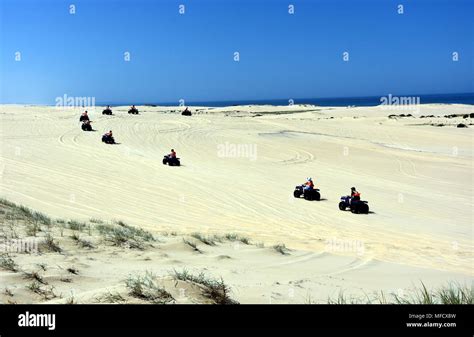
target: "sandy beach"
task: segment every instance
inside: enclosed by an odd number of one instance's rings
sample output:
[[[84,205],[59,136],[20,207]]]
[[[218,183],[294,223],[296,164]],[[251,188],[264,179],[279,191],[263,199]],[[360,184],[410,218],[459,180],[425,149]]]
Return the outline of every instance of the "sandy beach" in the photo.
[[[81,249],[68,237],[76,232],[68,228],[63,236],[54,228],[54,237],[64,248],[62,253],[10,254],[19,265],[32,271],[39,262],[50,265],[44,276],[64,297],[45,299],[25,290],[26,281],[20,274],[0,269],[2,287],[10,287],[16,298],[0,294],[0,300],[20,303],[65,301],[71,290],[79,303],[95,303],[97,296],[110,291],[124,292],[124,280],[130,274],[139,275],[149,271],[156,273],[178,303],[201,303],[206,301],[192,285],[176,286],[170,275],[171,271],[184,269],[224,279],[232,290],[231,297],[241,303],[325,303],[343,291],[358,297],[373,292],[406,293],[421,281],[433,288],[451,282],[471,285],[473,277],[473,130],[470,105],[426,104],[403,110],[385,107],[322,107],[307,105],[279,106],[235,106],[222,108],[190,107],[193,116],[180,116],[181,107],[138,106],[140,115],[127,115],[128,107],[113,107],[113,116],[101,115],[102,107],[88,110],[95,132],[82,132],[78,119],[84,109],[15,105],[0,105],[0,197],[43,213],[54,219],[77,220],[87,224],[96,219],[108,224],[118,220],[151,233],[158,240],[145,250],[102,245],[99,233],[84,230],[79,234],[94,243],[95,249]],[[349,194],[352,186],[356,186],[370,206],[370,214],[355,214],[338,210],[339,197]],[[321,202],[293,198],[294,186],[304,183],[306,177],[312,177],[321,194]],[[161,161],[173,147],[181,159],[181,167],[164,166]],[[75,265],[81,272],[71,276],[72,282],[61,282],[66,266]],[[101,134],[112,129],[118,145],[101,144]],[[193,232],[206,237],[223,238],[231,233],[237,236],[205,244]],[[187,244],[190,240],[197,244],[198,252]],[[183,296],[178,289],[184,289],[194,296]],[[8,221],[2,217],[4,238]],[[468,128],[457,128],[460,123],[466,124]]]

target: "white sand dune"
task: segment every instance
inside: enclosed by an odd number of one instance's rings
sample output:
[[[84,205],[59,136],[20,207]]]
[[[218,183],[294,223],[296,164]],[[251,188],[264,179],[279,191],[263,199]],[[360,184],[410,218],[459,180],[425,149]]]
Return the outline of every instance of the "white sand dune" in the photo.
[[[133,116],[126,114],[127,107],[115,107],[113,116],[102,116],[100,107],[89,112],[95,132],[81,132],[78,121],[81,109],[61,109],[50,107],[0,105],[0,196],[58,218],[121,220],[153,232],[170,231],[218,234],[235,232],[270,245],[281,242],[300,253],[280,262],[248,259],[245,265],[273,280],[303,279],[318,269],[321,274],[340,273],[350,284],[370,287],[370,279],[379,277],[389,283],[408,283],[422,279],[471,279],[473,274],[473,128],[455,128],[456,123],[467,122],[462,118],[437,118],[419,119],[419,115],[467,114],[474,112],[471,105],[422,105],[420,113],[411,118],[386,118],[391,114],[411,113],[379,107],[350,108],[247,106],[219,108],[201,108],[191,117],[180,116],[177,107],[138,107],[141,115]],[[371,208],[372,214],[359,215],[338,211],[339,196],[348,194],[351,186],[356,186]],[[292,189],[309,175],[321,191],[323,200],[316,202],[293,199]],[[254,295],[243,298],[250,302],[258,302],[257,290],[246,289],[241,273],[236,277],[224,266],[217,271]],[[182,159],[182,167],[162,166],[161,159],[173,147]],[[119,145],[104,145],[100,140],[102,133],[111,129]],[[444,127],[422,125],[430,122],[450,124]],[[188,263],[205,266],[207,262],[193,261]],[[373,288],[380,286],[381,282],[372,282]]]
[[[98,244],[96,249],[78,249],[66,235],[56,240],[66,253],[40,255],[18,254],[14,260],[26,271],[38,271],[40,263],[47,264],[46,271],[39,271],[46,283],[45,289],[53,285],[55,297],[46,302],[51,303],[65,303],[72,295],[77,303],[97,303],[99,298],[109,293],[119,293],[130,303],[138,302],[127,294],[124,282],[130,275],[141,276],[151,271],[179,303],[207,303],[200,294],[186,284],[170,280],[174,271],[186,270],[195,275],[203,272],[208,277],[223,279],[231,288],[230,297],[241,303],[327,303],[329,298],[335,300],[342,293],[349,298],[363,300],[383,291],[390,302],[393,294],[404,296],[412,293],[414,288],[420,286],[420,279],[430,289],[454,281],[469,285],[470,280],[467,275],[401,265],[350,256],[339,256],[332,254],[290,250],[287,255],[282,255],[270,247],[263,248],[236,242],[225,242],[212,246],[205,245],[192,238],[187,239],[198,243],[201,253],[194,252],[184,244],[180,236],[161,236],[156,248],[148,248],[144,251],[117,248]],[[0,303],[14,300],[20,303],[45,302],[42,297],[33,293],[25,287],[30,283],[21,273],[1,272],[4,286],[16,294],[11,298],[0,293]],[[72,267],[79,271],[76,276],[66,270]],[[86,231],[80,235],[85,239],[91,240]]]

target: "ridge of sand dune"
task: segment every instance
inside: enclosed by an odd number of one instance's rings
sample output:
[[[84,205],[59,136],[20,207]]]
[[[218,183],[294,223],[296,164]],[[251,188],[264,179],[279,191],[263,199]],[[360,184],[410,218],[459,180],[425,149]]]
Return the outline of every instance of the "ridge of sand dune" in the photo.
[[[100,107],[89,111],[97,132],[85,133],[80,130],[78,120],[81,109],[0,105],[1,134],[0,139],[0,196],[59,218],[122,220],[153,232],[166,231],[217,233],[235,232],[272,245],[281,242],[294,249],[318,253],[334,241],[364,246],[364,259],[420,268],[472,275],[473,254],[472,231],[473,207],[472,192],[472,127],[461,129],[454,127],[459,122],[469,123],[470,119],[442,117],[446,115],[472,113],[472,105],[420,105],[420,111],[411,118],[387,118],[392,113],[399,114],[408,112],[383,107],[333,108],[309,106],[274,107],[264,106],[213,108],[200,107],[198,113],[190,117],[179,116],[180,107],[138,107],[141,115],[133,116],[126,114],[127,107],[114,107],[114,116],[102,116]],[[350,186],[357,186],[373,211],[370,215],[357,215],[337,210],[339,196],[347,194]],[[309,176],[313,177],[324,198],[321,202],[308,202],[292,198],[292,188]],[[172,148],[176,149],[183,165],[178,168],[163,166],[160,158]],[[108,146],[100,143],[100,135],[111,128],[120,145]],[[352,252],[333,250],[334,254],[347,255]],[[430,122],[447,124],[443,127],[430,126]],[[420,115],[435,115],[440,117],[420,119]]]

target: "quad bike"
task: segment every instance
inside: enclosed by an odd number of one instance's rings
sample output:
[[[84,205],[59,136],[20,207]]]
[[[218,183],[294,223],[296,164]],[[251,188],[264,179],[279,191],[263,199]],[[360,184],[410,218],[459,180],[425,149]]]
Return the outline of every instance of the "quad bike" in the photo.
[[[352,213],[359,214],[368,214],[369,210],[368,201],[363,201],[359,199],[355,199],[350,197],[351,196],[342,196],[340,200],[339,207],[340,211],[345,211],[348,207]]]
[[[132,109],[128,110],[128,113],[131,114],[139,114],[138,109],[134,108],[130,108]]]
[[[89,121],[84,121],[81,126],[81,129],[84,131],[93,131],[92,127]]]
[[[102,142],[106,143],[107,144],[115,144],[115,141],[113,137],[112,136],[104,135],[102,137]]]
[[[294,190],[293,194],[295,198],[299,198],[303,196],[305,200],[315,200],[319,201],[320,199],[320,194],[319,189],[312,189],[306,190],[304,189],[305,185],[297,185]]]
[[[105,109],[102,111],[102,115],[112,115],[112,110],[110,109]]]
[[[165,155],[162,162],[164,165],[168,164],[170,166],[180,166],[180,158],[174,157],[170,157],[169,155]]]

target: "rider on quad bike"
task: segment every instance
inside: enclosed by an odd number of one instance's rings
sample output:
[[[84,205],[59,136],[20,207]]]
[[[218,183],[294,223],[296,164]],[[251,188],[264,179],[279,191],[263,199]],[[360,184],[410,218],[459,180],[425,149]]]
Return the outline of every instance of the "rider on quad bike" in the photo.
[[[360,192],[357,191],[355,187],[351,187],[351,200],[350,198],[351,202],[353,200],[360,201]]]
[[[107,144],[115,144],[115,141],[112,132],[112,130],[108,131],[110,132],[105,133],[102,137],[102,142],[106,143]]]
[[[132,105],[128,111],[129,114],[137,114],[139,113],[137,107],[136,109],[135,105]]]
[[[85,121],[89,121],[89,118],[88,113],[86,110],[80,117],[79,121],[81,122]]]
[[[294,191],[293,194],[295,198],[300,198],[302,194],[304,198],[306,200],[320,200],[320,196],[319,189],[315,189],[314,186],[314,182],[313,184],[312,178],[307,178],[306,182],[304,184],[296,186]]]
[[[339,208],[341,211],[345,211],[349,206],[351,212],[354,213],[358,214],[362,213],[363,214],[367,214],[369,213],[369,209],[368,202],[366,201],[361,200],[360,195],[360,194],[356,189],[355,187],[352,187],[350,196],[342,196],[340,199]]]
[[[81,129],[84,131],[93,131],[92,127],[91,122],[90,120],[83,120],[82,122]]]
[[[191,116],[192,114],[190,110],[189,110],[187,106],[185,109],[181,114],[181,115],[186,116]]]
[[[180,161],[178,157],[177,159],[176,153],[174,149],[171,149],[171,153],[167,155],[165,155],[163,159],[163,163],[164,165],[168,164],[170,166],[180,166]]]
[[[171,153],[167,156],[170,156],[168,157],[173,159],[176,158],[176,153],[174,149],[171,149]]]
[[[107,105],[106,109],[103,110],[102,114],[105,115],[112,115],[112,111],[109,105]]]

